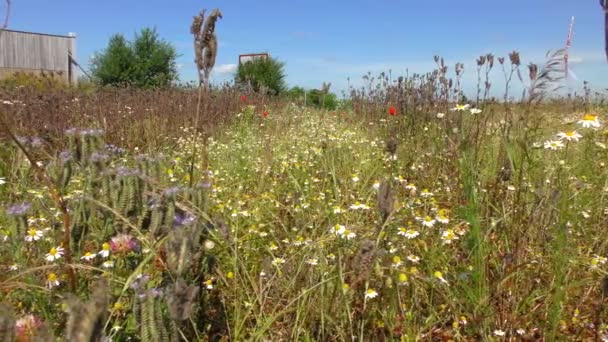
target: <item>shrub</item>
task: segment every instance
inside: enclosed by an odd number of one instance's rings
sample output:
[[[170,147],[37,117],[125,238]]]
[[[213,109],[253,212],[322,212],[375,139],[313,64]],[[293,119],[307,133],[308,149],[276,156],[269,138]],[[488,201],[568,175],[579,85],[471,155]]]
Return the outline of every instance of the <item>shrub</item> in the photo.
[[[167,86],[178,79],[176,63],[177,54],[174,47],[170,43],[160,39],[157,33],[154,29],[145,28],[138,34],[132,42],[127,41],[120,33],[111,37],[107,48],[94,56],[91,65],[92,73],[97,82],[103,85],[131,85],[144,88],[162,87]]]
[[[270,57],[266,59],[259,58],[239,65],[236,76],[236,82],[242,84],[249,84],[255,92],[263,91],[261,92],[278,95],[286,91],[287,87],[285,80],[284,63]]]

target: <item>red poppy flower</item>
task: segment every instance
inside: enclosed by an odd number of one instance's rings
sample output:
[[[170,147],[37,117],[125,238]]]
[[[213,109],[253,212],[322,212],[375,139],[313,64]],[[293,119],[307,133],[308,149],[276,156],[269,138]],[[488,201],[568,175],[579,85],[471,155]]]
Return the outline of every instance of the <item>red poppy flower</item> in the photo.
[[[262,112],[263,119],[264,117],[265,119],[268,115],[268,112],[266,111]]]
[[[240,97],[242,102],[246,102],[246,96],[245,95],[241,95],[241,97]]]
[[[390,108],[389,106],[389,113],[391,116],[395,116],[397,113],[397,111],[395,107],[391,106]]]

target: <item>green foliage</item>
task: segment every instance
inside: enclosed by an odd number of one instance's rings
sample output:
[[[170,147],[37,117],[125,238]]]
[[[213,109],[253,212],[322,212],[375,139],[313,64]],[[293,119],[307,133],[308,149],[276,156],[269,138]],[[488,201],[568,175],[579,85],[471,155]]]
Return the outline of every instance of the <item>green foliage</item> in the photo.
[[[57,89],[63,89],[68,87],[68,84],[60,78],[57,74],[46,72],[42,72],[41,74],[37,74],[20,72],[16,72],[16,73],[4,79],[0,80],[0,88],[4,88],[8,89],[18,87],[32,88],[38,91],[47,91]]]
[[[317,107],[331,110],[336,109],[338,101],[336,95],[332,93],[325,93],[316,89],[308,91],[307,102]]]
[[[97,82],[103,85],[131,85],[145,88],[162,87],[167,86],[178,79],[176,63],[177,54],[175,49],[169,42],[162,40],[154,29],[144,28],[137,34],[132,42],[127,41],[123,35],[119,34],[112,36],[106,49],[94,56],[91,65],[92,73]]]
[[[305,98],[306,92],[307,91],[303,88],[298,86],[294,86],[296,87],[293,87],[287,91],[286,96],[291,100],[301,102],[303,103]]]
[[[302,104],[306,103],[307,106],[312,106],[317,108],[321,108],[331,110],[335,110],[338,106],[338,101],[337,97],[334,93],[326,92],[321,91],[323,90],[313,89],[308,91],[301,87],[295,86],[286,92],[287,98],[298,103]]]
[[[261,58],[246,62],[246,63],[239,65],[236,75],[236,82],[242,84],[250,84],[255,92],[263,91],[270,94],[278,95],[286,91],[287,87],[285,80],[286,75],[284,69],[285,64],[277,59],[269,57],[271,58],[265,59]]]

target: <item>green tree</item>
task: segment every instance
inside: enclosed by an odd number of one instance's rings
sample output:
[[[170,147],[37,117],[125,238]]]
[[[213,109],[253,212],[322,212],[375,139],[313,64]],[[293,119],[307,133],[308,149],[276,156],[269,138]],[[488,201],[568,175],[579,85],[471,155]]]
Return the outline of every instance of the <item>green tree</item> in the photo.
[[[258,92],[265,88],[267,92],[278,95],[286,91],[287,87],[285,80],[284,63],[272,58],[258,58],[239,65],[236,75],[236,82],[242,84],[250,84],[254,91]]]
[[[106,49],[101,52],[96,53],[91,62],[91,71],[96,81],[103,85],[130,85],[147,88],[167,86],[178,79],[176,63],[177,54],[175,49],[169,42],[162,40],[154,29],[144,28],[137,34],[132,42],[128,42],[121,33],[112,36]]]

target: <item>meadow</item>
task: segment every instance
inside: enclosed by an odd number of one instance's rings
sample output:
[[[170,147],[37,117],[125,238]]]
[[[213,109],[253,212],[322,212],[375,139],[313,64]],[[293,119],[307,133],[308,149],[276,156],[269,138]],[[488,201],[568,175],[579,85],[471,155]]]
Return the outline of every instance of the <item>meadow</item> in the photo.
[[[31,86],[1,88],[0,97],[3,130],[0,136],[0,329],[1,340],[48,341],[54,337],[71,341],[417,341],[469,341],[608,340],[608,246],[608,131],[605,127],[608,109],[601,95],[553,97],[559,64],[555,58],[540,66],[530,66],[527,92],[513,101],[490,100],[487,75],[495,59],[489,55],[478,59],[479,89],[475,100],[461,98],[459,80],[464,66],[458,64],[452,77],[441,59],[434,73],[395,78],[389,74],[366,78],[368,86],[350,91],[349,96],[335,111],[306,107],[296,100],[243,93],[230,86],[203,94],[197,90],[68,89]],[[518,55],[498,62],[506,68],[506,99],[512,75],[521,75]]]

